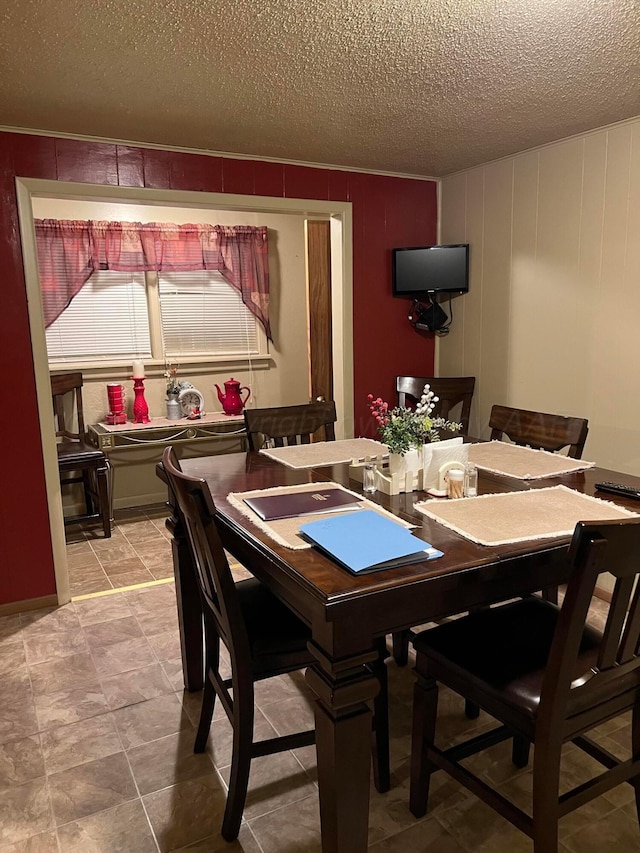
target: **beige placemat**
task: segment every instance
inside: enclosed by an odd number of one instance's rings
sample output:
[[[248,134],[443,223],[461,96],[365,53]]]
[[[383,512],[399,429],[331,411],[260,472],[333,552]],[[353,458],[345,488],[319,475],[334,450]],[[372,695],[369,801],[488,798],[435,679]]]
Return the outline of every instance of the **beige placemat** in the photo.
[[[361,497],[358,493],[350,491],[335,483],[328,482],[287,486],[236,493],[231,493],[227,495],[228,502],[277,542],[285,547],[292,549],[300,549],[313,547],[299,535],[299,529],[302,524],[319,518],[320,514],[311,514],[285,519],[280,519],[268,522],[264,521],[244,502],[244,498],[310,491],[314,492],[337,489]],[[373,510],[407,528],[416,527],[388,512],[374,502],[365,499],[360,502],[360,508]]]
[[[516,445],[500,441],[490,441],[471,445],[469,449],[469,460],[479,468],[487,471],[520,479],[538,479],[570,473],[593,467],[596,463],[572,459],[563,455]]]
[[[517,492],[486,495],[477,497],[443,501],[433,500],[413,505],[415,509],[478,544],[495,546],[529,540],[571,535],[578,521],[596,521],[637,516],[637,514],[606,501],[582,494],[559,484],[553,487]]]
[[[295,445],[279,448],[264,448],[259,452],[294,469],[316,467],[349,462],[354,458],[361,459],[368,456],[388,455],[388,448],[380,442],[364,438],[355,438],[336,441],[319,442],[303,445]]]

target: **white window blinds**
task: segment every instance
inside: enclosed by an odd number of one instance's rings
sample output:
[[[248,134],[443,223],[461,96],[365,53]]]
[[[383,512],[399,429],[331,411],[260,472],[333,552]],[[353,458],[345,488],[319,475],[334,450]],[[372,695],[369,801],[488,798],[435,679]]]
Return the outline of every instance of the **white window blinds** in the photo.
[[[192,355],[251,355],[260,352],[256,319],[243,303],[240,294],[218,272],[206,270],[174,273],[159,272],[158,276],[162,329],[165,356],[169,358]]]
[[[91,361],[103,361],[124,358],[151,356],[151,350],[145,279],[144,273],[127,273],[108,271],[100,271],[93,274],[68,307],[46,331],[47,350],[50,363],[63,363],[85,359]]]

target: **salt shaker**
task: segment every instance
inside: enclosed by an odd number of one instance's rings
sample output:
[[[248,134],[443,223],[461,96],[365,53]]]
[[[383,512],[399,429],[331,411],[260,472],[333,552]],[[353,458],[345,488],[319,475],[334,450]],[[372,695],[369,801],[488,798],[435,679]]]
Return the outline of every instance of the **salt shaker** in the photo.
[[[478,469],[472,464],[468,464],[465,469],[464,492],[465,497],[473,497],[477,496],[478,490]]]
[[[368,457],[365,461],[363,471],[363,492],[368,493],[372,493],[376,491],[375,480],[375,465]]]
[[[465,473],[462,469],[452,468],[447,472],[448,490],[448,498],[462,498],[464,491],[464,481]]]

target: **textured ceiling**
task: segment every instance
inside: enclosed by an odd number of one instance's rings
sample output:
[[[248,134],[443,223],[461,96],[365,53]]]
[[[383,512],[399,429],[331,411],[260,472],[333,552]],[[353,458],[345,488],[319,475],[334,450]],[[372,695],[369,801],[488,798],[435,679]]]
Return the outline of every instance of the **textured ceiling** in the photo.
[[[2,0],[0,7],[0,125],[411,174],[437,176],[640,114],[640,0],[258,0]]]

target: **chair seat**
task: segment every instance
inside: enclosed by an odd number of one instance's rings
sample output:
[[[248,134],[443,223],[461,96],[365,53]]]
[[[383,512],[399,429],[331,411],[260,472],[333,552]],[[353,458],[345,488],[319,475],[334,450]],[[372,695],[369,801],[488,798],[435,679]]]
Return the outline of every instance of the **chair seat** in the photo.
[[[525,715],[533,723],[539,707],[541,688],[559,612],[558,606],[536,597],[531,597],[513,603],[481,611],[423,632],[414,639],[415,650],[428,655],[430,675],[466,695],[475,685],[490,701],[493,696],[497,703],[510,705],[516,712]],[[592,627],[585,626],[574,677],[578,678],[588,672],[596,662],[602,635]],[[608,693],[604,684],[598,686],[598,700],[604,702],[624,692],[638,687],[638,674],[630,673],[629,679],[613,682]],[[579,712],[592,703],[593,698],[588,689],[572,691],[569,703],[568,716]]]
[[[73,466],[81,467],[85,465],[93,465],[105,461],[105,457],[103,451],[83,442],[64,441],[57,445],[58,462],[60,466],[64,466],[68,469],[75,467]]]
[[[306,645],[311,638],[311,629],[262,584],[255,577],[237,582],[236,588],[250,643],[254,672],[274,670],[274,665],[280,666],[284,663],[293,670],[309,665],[313,658]]]

